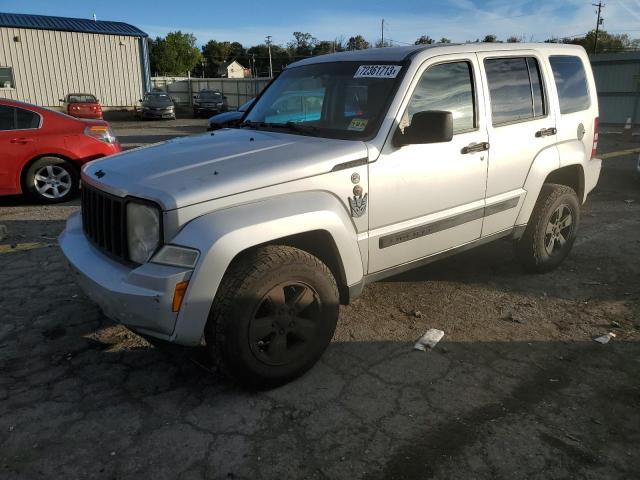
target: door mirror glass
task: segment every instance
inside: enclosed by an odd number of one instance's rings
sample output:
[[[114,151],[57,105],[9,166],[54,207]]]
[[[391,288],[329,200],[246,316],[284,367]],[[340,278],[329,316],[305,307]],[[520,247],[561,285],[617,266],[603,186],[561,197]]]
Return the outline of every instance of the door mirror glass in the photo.
[[[414,144],[424,144],[446,142],[452,141],[453,133],[453,117],[452,113],[448,111],[431,110],[414,113],[409,126],[405,127],[404,132],[398,127],[394,139],[394,145],[399,146]]]

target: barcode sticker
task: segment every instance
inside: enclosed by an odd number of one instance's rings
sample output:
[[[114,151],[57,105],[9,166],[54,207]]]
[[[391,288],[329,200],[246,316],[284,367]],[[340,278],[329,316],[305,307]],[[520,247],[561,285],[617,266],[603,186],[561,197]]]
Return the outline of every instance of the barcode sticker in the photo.
[[[353,78],[396,78],[402,67],[398,65],[361,65],[355,73]]]

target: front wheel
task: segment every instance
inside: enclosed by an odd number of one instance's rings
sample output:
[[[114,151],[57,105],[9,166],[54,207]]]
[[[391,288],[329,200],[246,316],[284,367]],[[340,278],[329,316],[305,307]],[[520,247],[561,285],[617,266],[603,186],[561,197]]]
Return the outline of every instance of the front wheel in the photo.
[[[290,246],[264,246],[256,249],[235,260],[225,275],[215,298],[205,333],[207,347],[214,361],[223,371],[242,383],[256,387],[273,387],[287,382],[303,374],[315,364],[329,344],[335,330],[339,312],[338,290],[335,280],[327,266],[311,254]]]
[[[575,240],[580,220],[580,206],[576,192],[568,186],[556,184],[544,184],[524,234],[516,245],[516,252],[520,261],[527,270],[535,272],[547,272],[557,267],[567,256]]]
[[[63,159],[55,157],[43,157],[34,162],[27,171],[24,178],[24,183],[27,193],[33,198],[41,203],[58,203],[70,200],[76,195],[79,185],[79,178],[78,173],[74,165]]]

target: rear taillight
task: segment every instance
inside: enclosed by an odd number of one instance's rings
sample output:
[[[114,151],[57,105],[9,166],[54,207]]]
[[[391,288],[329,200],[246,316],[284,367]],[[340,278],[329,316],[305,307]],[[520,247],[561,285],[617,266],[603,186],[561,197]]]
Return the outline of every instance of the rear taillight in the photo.
[[[592,159],[596,157],[597,153],[597,149],[599,136],[599,117],[595,117],[594,122],[594,127],[593,142],[592,146],[591,157]]]
[[[109,144],[113,144],[117,143],[117,139],[110,128],[107,126],[89,126],[84,129],[84,134],[95,139]]]

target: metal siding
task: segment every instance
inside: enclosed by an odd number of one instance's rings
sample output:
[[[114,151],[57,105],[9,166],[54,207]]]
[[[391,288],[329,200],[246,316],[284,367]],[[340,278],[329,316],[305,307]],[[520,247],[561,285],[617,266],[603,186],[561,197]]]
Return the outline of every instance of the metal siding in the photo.
[[[140,45],[137,37],[122,35],[101,35],[86,33],[0,27],[0,66],[12,66],[16,88],[11,90],[0,89],[0,96],[51,107],[60,107],[59,99],[70,93],[94,93],[105,107],[134,107],[143,92],[143,82]],[[15,35],[20,36],[20,42],[12,41]]]
[[[612,54],[602,54],[590,56],[598,93],[598,98],[600,114],[600,122],[604,124],[623,124],[631,117],[633,124],[640,124],[640,52],[625,52]]]

